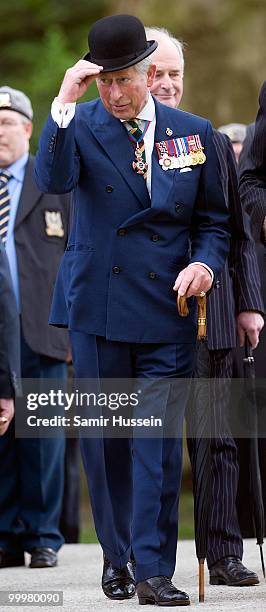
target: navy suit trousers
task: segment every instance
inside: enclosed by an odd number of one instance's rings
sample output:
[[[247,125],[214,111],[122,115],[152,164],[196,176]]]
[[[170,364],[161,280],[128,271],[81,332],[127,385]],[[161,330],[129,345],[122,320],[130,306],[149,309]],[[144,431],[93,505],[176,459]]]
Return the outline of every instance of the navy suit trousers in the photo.
[[[170,437],[164,437],[163,432],[157,437],[141,437],[134,433],[132,437],[114,438],[101,436],[81,439],[81,449],[88,482],[96,531],[105,554],[116,567],[124,567],[133,552],[136,562],[136,580],[140,581],[156,575],[172,576],[175,569],[178,507],[182,464],[182,429],[186,397],[189,387],[188,379],[193,371],[194,345],[168,344],[132,344],[124,342],[108,341],[101,337],[72,331],[71,336],[74,367],[77,378],[95,378],[104,382],[103,378],[132,379],[133,387],[137,389],[140,379],[145,382],[145,398],[142,403],[149,413],[153,414],[155,404],[159,403],[162,414],[176,406],[175,431]],[[156,399],[151,387],[155,378],[169,382],[160,387]]]

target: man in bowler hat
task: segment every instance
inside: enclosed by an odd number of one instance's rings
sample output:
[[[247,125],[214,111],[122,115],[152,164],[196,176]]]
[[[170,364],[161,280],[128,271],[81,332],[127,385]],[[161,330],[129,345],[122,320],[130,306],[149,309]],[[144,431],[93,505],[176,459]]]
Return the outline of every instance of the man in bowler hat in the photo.
[[[156,68],[149,57],[158,44],[154,41],[147,41],[143,24],[135,17],[128,15],[115,15],[96,21],[89,34],[90,52],[67,71],[41,136],[36,163],[36,180],[42,191],[58,193],[74,190],[75,209],[72,229],[57,280],[50,320],[52,324],[69,326],[76,377],[146,379],[146,400],[155,379],[190,378],[193,368],[197,328],[195,296],[210,289],[216,275],[223,266],[228,250],[228,218],[218,172],[217,158],[212,141],[212,128],[207,120],[158,104],[149,93]],[[178,503],[180,485],[182,448],[180,427],[177,437],[140,437],[112,439],[103,437],[81,440],[83,458],[89,486],[96,529],[104,554],[102,585],[105,595],[112,599],[127,599],[135,594],[135,579],[139,604],[186,605],[190,603],[188,595],[175,587],[171,581],[175,569]],[[76,106],[76,102],[96,78],[100,99]],[[184,319],[179,316],[176,306],[176,292],[189,298],[189,315]],[[168,411],[169,395],[162,394],[161,413]],[[179,422],[183,419],[184,402],[178,402]],[[130,562],[132,553],[136,563],[134,576]]]

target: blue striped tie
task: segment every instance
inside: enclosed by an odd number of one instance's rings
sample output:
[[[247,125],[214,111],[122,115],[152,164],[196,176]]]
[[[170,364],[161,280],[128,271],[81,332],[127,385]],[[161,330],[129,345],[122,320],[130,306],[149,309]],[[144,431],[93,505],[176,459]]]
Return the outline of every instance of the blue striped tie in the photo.
[[[1,171],[0,174],[0,235],[3,242],[5,245],[7,238],[8,225],[10,214],[9,216],[10,210],[10,197],[8,187],[8,182],[12,175],[7,171]]]

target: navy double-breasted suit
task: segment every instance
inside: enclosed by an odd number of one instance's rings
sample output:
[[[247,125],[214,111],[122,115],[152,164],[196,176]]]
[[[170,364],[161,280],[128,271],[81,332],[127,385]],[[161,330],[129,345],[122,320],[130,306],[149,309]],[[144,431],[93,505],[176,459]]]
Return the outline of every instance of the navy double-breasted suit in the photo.
[[[173,129],[173,138],[199,133],[207,156],[206,164],[194,166],[191,172],[181,173],[177,170],[163,171],[154,147],[152,165],[152,195],[150,200],[144,179],[132,170],[132,149],[123,124],[104,109],[100,100],[77,106],[77,113],[67,129],[59,129],[50,117],[41,138],[36,170],[37,183],[42,190],[59,193],[75,189],[75,207],[73,227],[62,263],[55,292],[51,316],[51,323],[68,326],[72,329],[102,335],[111,340],[138,342],[189,342],[195,338],[196,330],[195,309],[191,307],[191,314],[186,320],[178,316],[172,287],[178,272],[190,262],[199,261],[207,264],[216,274],[222,266],[228,249],[227,230],[227,215],[218,174],[217,158],[212,143],[212,129],[207,121],[180,111],[167,108],[156,102],[156,121],[155,141],[166,140],[166,127]],[[191,232],[193,236],[191,258],[189,254]]]
[[[75,117],[65,129],[59,128],[50,116],[42,134],[36,164],[36,177],[39,188],[44,192],[60,193],[74,190],[74,209],[73,225],[58,277],[51,314],[51,324],[68,326],[71,331],[75,369],[78,376],[91,376],[93,371],[92,346],[96,346],[95,359],[100,375],[110,377],[157,377],[190,375],[197,330],[195,298],[190,299],[190,314],[185,319],[178,316],[173,285],[178,272],[190,262],[206,263],[216,275],[223,266],[228,250],[228,217],[219,176],[217,157],[212,141],[212,128],[207,120],[155,103],[156,115],[155,142],[168,139],[166,130],[172,130],[171,138],[199,134],[206,156],[206,163],[192,167],[191,171],[163,170],[159,164],[155,145],[152,156],[151,199],[143,178],[131,169],[134,154],[125,128],[120,121],[106,111],[99,99],[92,102],[78,105]],[[181,471],[181,445],[179,440],[133,439],[133,467],[131,471],[132,450],[128,440],[87,441],[82,450],[89,482],[97,532],[105,553],[114,564],[123,566],[129,557],[132,544],[137,563],[137,581],[156,575],[171,576],[174,571],[178,496]]]

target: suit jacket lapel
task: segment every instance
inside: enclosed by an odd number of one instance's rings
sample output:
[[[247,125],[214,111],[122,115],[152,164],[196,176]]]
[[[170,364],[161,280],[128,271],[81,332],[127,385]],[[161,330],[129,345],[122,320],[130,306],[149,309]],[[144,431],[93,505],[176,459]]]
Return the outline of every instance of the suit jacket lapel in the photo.
[[[126,129],[119,120],[115,118],[101,105],[95,119],[93,129],[89,126],[94,136],[104,149],[111,160],[136,196],[144,208],[150,207],[151,204],[149,194],[143,177],[135,172],[132,167],[132,163],[134,160],[134,150],[126,133]]]
[[[176,126],[177,124],[175,116],[175,121],[173,121],[173,114],[169,113],[168,109],[165,105],[161,104],[154,100],[156,111],[156,124],[154,142],[154,146],[152,158],[152,179],[151,183],[152,187],[152,208],[159,208],[161,209],[167,206],[168,197],[173,185],[174,176],[176,171],[172,170],[164,171],[160,165],[155,143],[179,136]],[[173,133],[170,137],[166,134],[167,127],[172,129]]]
[[[36,204],[42,195],[34,181],[33,172],[34,164],[34,160],[32,156],[30,156],[26,169],[18,208],[15,223],[15,230],[25,218],[29,214]]]

